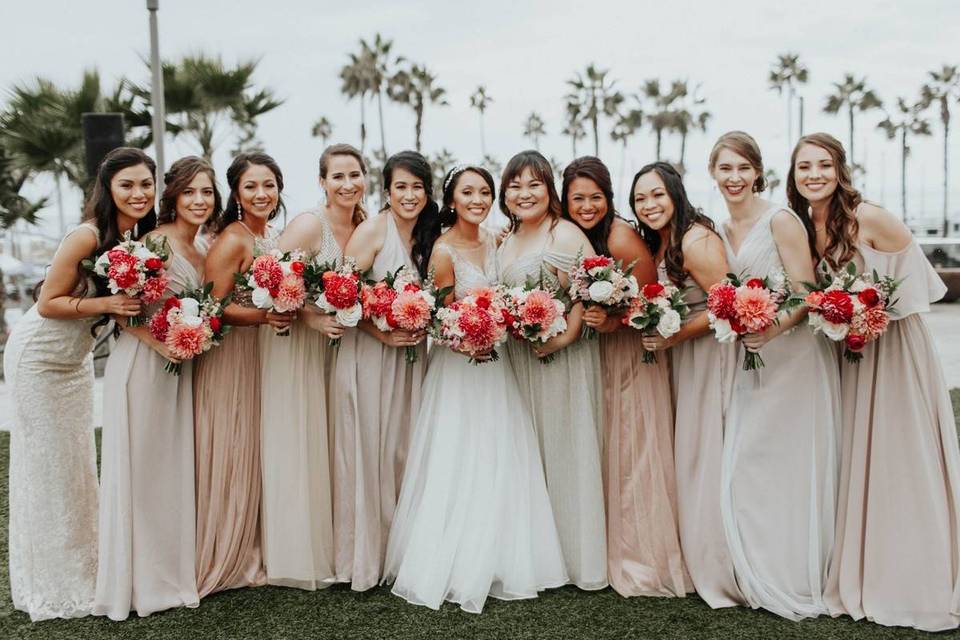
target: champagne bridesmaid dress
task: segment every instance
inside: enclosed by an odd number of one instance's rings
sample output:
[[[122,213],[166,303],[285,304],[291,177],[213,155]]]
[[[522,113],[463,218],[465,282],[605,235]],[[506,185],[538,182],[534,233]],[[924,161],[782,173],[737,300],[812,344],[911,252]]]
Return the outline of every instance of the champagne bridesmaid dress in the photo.
[[[196,523],[194,474],[193,361],[183,361],[180,377],[164,371],[165,359],[128,331],[121,334],[108,359],[104,377],[99,556],[94,614],[123,621],[133,609],[140,617],[178,606],[196,607],[199,602],[195,577]],[[185,257],[171,252],[168,294],[144,311],[147,318],[160,309],[168,296],[199,287],[202,277]],[[198,239],[196,249],[205,254],[205,246]]]
[[[804,322],[768,342],[760,352],[767,366],[753,371],[736,370],[725,427],[721,471],[721,515],[738,585],[748,604],[794,620],[826,613],[823,590],[833,543],[838,469],[839,385],[836,361],[831,347]],[[735,254],[721,225],[731,272],[753,276],[764,276],[783,269],[771,228],[771,219],[780,211],[790,211],[774,206],[760,217]],[[738,362],[743,358],[743,348],[738,344]]]
[[[328,586],[334,582],[332,514],[327,394],[336,349],[328,346],[328,337],[298,321],[292,324],[289,337],[277,337],[273,331],[260,331],[260,354],[262,365],[261,390],[261,451],[263,482],[262,522],[263,526],[263,551],[268,583],[311,590]],[[323,262],[333,262],[343,255],[322,210],[318,209],[305,214],[316,216],[324,229],[317,259]]]
[[[261,540],[260,401],[261,385],[259,343],[260,326],[231,327],[221,345],[200,357],[194,366],[194,397],[197,515],[197,584],[200,597],[222,590],[266,584],[266,574],[263,566]],[[268,238],[254,237],[255,253],[276,249],[276,235],[270,229]],[[232,302],[252,308],[249,292],[237,292]],[[273,331],[269,326],[262,331]]]
[[[528,343],[510,339],[507,344],[507,351],[521,394],[529,403],[544,465],[548,491],[555,517],[570,583],[586,590],[598,590],[607,586],[607,553],[601,461],[602,399],[599,350],[597,341],[579,340],[557,352],[552,363],[542,364]],[[541,252],[518,257],[510,264],[502,265],[501,281],[509,287],[523,286],[528,277],[539,279],[542,273],[547,285],[560,286],[557,277],[549,268],[569,273],[576,256],[550,251],[545,246]]]
[[[866,618],[880,624],[936,631],[958,628],[960,621],[960,456],[952,407],[935,345],[921,314],[947,290],[915,241],[898,253],[881,252],[859,243],[858,267],[903,280],[894,297],[899,298],[887,332],[865,347],[860,364],[841,362],[842,424],[841,471],[836,544],[825,597],[832,615],[848,614],[855,619]]]
[[[89,616],[92,608],[97,568],[97,528],[98,490],[93,418],[93,336],[90,331],[97,317],[66,320],[41,317],[35,304],[18,321],[5,345],[4,371],[14,413],[10,416],[9,505],[9,559],[11,594],[14,607],[29,614],[32,621]],[[83,223],[69,233],[99,233],[93,223]],[[87,281],[87,295],[96,295],[94,283]]]
[[[337,582],[350,582],[353,590],[362,591],[376,586],[381,579],[388,534],[399,495],[407,454],[411,429],[418,413],[427,358],[426,340],[419,345],[417,363],[406,364],[404,349],[389,347],[360,329],[351,329],[342,337],[337,358],[333,402],[334,408],[333,465],[335,569]],[[416,268],[397,228],[391,212],[386,212],[386,232],[383,246],[373,262],[370,277],[378,281],[401,266],[415,274]]]

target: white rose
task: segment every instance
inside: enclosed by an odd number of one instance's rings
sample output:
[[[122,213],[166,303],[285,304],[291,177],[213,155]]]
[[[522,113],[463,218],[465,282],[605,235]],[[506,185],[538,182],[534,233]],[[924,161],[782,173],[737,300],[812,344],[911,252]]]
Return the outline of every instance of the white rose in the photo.
[[[834,341],[840,341],[845,339],[849,330],[849,326],[845,324],[832,323],[824,320],[820,328],[827,337]]]
[[[330,304],[327,299],[325,293],[321,293],[316,300],[315,304],[324,311],[330,313],[334,313],[338,310]]]
[[[146,246],[141,244],[137,244],[133,250],[133,255],[140,260],[144,261],[150,258],[158,257],[153,252],[146,248]]]
[[[372,316],[371,318],[377,328],[381,331],[385,332],[389,332],[393,330],[388,323],[384,316]]]
[[[198,301],[192,298],[184,298],[180,300],[180,307],[184,316],[191,317],[199,317],[200,306]]]
[[[782,271],[776,271],[768,275],[767,281],[771,290],[776,291],[782,288],[785,284],[786,280],[786,274]]]
[[[677,333],[680,329],[682,320],[679,313],[673,309],[669,309],[663,313],[657,325],[657,331],[663,338],[668,338]]]
[[[862,291],[868,287],[867,283],[863,279],[858,277],[854,280],[849,289],[852,293],[858,293]]]
[[[638,296],[639,292],[639,287],[635,277],[631,275],[626,278],[627,286],[627,297],[633,298]]]
[[[190,327],[196,327],[200,326],[203,322],[202,318],[198,316],[191,316],[184,315],[182,318],[182,323]]]
[[[595,302],[604,303],[609,302],[614,290],[613,284],[607,281],[598,281],[591,284],[588,290],[589,291],[590,299]]]
[[[809,325],[810,325],[814,332],[821,331],[824,320],[821,314],[811,312],[808,316]]]
[[[345,327],[355,327],[362,317],[362,305],[358,303],[348,309],[340,310],[336,312],[336,321]]]
[[[732,343],[736,341],[739,335],[733,330],[729,321],[724,319],[715,318],[712,314],[709,317],[711,328],[714,330],[717,340],[722,343]]]
[[[436,305],[436,301],[434,296],[430,292],[426,290],[422,290],[418,293],[424,301],[432,308]]]
[[[266,288],[257,287],[253,289],[252,296],[252,302],[257,308],[264,309],[270,309],[273,305],[273,299],[269,292]]]

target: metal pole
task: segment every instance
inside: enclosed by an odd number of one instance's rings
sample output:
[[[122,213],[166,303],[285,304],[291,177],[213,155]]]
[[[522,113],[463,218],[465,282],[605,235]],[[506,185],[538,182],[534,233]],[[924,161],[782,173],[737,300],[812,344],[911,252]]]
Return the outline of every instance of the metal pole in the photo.
[[[157,13],[159,6],[159,0],[146,0],[146,4],[149,14],[151,50],[152,89],[151,98],[153,108],[152,121],[153,138],[155,159],[157,167],[157,191],[161,192],[163,188],[163,178],[165,171],[164,152],[165,108],[163,78],[159,50],[158,22]]]

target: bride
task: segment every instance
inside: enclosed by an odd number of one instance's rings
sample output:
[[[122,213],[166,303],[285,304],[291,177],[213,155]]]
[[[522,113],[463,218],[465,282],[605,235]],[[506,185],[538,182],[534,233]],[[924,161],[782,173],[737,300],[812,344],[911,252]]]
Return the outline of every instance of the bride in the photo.
[[[518,392],[509,363],[502,361],[471,365],[465,355],[437,345],[431,350],[419,416],[414,428],[401,494],[389,537],[383,581],[394,581],[393,593],[411,602],[437,609],[444,600],[458,603],[465,612],[480,613],[488,595],[507,600],[537,597],[537,591],[566,584],[567,578],[529,411]],[[437,287],[455,286],[451,297],[462,298],[473,288],[496,284],[496,241],[479,227],[493,204],[494,182],[488,171],[475,167],[454,167],[444,179],[442,223],[453,226],[436,241],[430,260]]]

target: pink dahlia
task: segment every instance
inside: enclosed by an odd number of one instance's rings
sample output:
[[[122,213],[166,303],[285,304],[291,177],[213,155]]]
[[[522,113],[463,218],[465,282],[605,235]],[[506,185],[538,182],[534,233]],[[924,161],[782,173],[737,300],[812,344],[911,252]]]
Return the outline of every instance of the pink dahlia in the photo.
[[[406,289],[396,297],[391,307],[393,319],[398,328],[413,331],[422,330],[429,324],[431,317],[431,307],[423,297],[416,291]]]
[[[163,275],[158,275],[147,279],[143,286],[141,297],[143,304],[151,304],[160,299],[166,290],[169,283],[168,278]]]
[[[887,328],[889,321],[888,313],[879,307],[867,308],[861,313],[854,316],[851,322],[851,330],[856,333],[862,335],[868,339],[874,339],[883,333]]]
[[[258,287],[266,288],[272,291],[280,286],[281,282],[284,278],[283,269],[275,257],[267,254],[256,257],[251,267],[254,280]]]
[[[764,288],[741,287],[737,291],[734,307],[738,318],[748,333],[759,333],[767,329],[773,322],[776,316],[777,308],[770,292]]]
[[[277,288],[277,292],[274,296],[274,309],[278,312],[283,313],[293,311],[301,307],[305,301],[306,293],[304,282],[302,278],[294,273],[283,276]]]
[[[556,319],[558,314],[553,297],[548,292],[540,290],[534,290],[529,293],[524,302],[520,311],[520,319],[523,324],[528,325],[538,324],[542,327],[550,327]]]
[[[707,303],[708,309],[716,318],[723,319],[730,319],[735,315],[734,304],[737,296],[736,289],[733,285],[725,282],[721,282],[713,285],[709,290]]]
[[[107,276],[116,283],[117,287],[121,289],[127,289],[136,285],[139,283],[138,261],[133,255],[119,250],[114,250],[109,253],[110,265],[108,269]]]
[[[165,342],[172,355],[180,360],[189,359],[202,353],[209,337],[208,328],[204,323],[193,327],[183,323],[176,323],[169,328]]]

